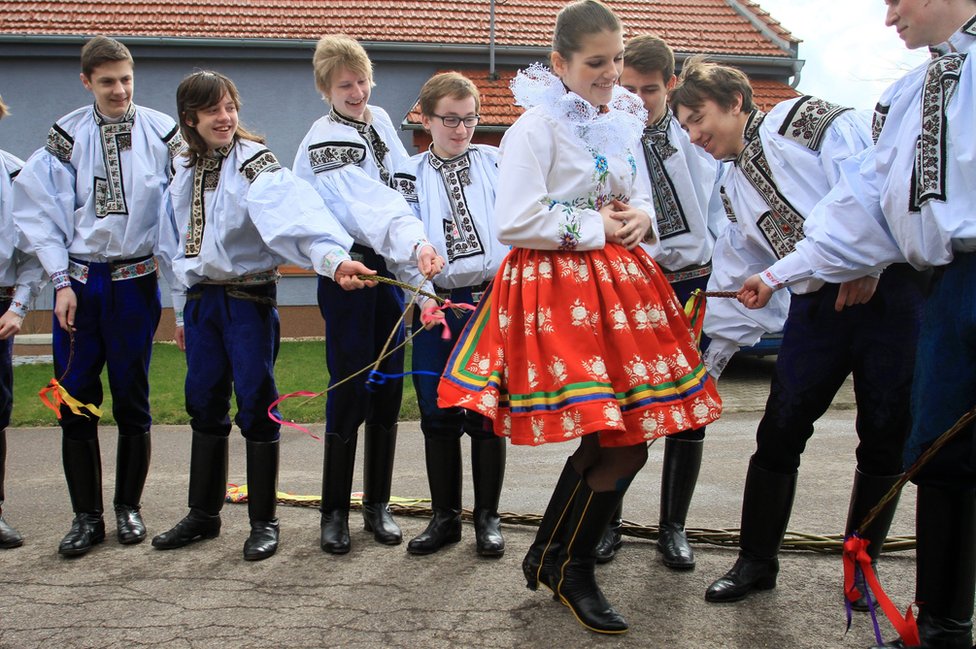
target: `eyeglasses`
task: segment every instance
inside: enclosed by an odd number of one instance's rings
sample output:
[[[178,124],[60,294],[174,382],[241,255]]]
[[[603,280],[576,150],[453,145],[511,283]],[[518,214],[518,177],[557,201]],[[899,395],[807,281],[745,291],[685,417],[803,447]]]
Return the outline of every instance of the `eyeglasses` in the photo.
[[[462,117],[452,115],[446,116],[432,114],[432,117],[436,117],[440,119],[445,127],[450,128],[456,128],[463,123],[466,128],[473,128],[477,126],[480,120],[480,115],[477,115]]]

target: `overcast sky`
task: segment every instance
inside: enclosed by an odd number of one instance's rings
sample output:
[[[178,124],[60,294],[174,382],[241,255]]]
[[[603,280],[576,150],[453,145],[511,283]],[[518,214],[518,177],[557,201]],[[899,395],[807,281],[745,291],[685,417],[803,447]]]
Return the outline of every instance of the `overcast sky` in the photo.
[[[883,0],[757,0],[759,5],[768,12],[796,37],[802,41],[799,46],[799,57],[805,61],[797,88],[802,93],[816,96],[832,102],[859,108],[873,108],[884,89],[903,74],[928,58],[927,49],[909,51],[893,29],[885,26],[885,4]]]

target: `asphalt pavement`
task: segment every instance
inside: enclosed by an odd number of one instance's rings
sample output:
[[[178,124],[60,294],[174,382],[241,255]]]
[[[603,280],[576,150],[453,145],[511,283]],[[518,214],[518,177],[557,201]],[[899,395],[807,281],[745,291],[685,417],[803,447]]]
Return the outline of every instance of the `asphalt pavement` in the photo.
[[[504,524],[508,550],[502,559],[482,559],[474,553],[473,527],[465,523],[462,542],[425,558],[408,555],[404,546],[380,546],[363,529],[358,511],[350,516],[353,550],[341,558],[323,553],[318,546],[319,511],[305,507],[280,506],[282,544],[276,556],[262,562],[244,562],[241,549],[248,530],[246,505],[225,505],[221,536],[179,550],[160,552],[149,545],[119,546],[112,525],[106,541],[84,557],[65,560],[56,549],[72,518],[60,461],[60,433],[56,428],[9,429],[5,517],[27,537],[24,547],[0,552],[0,648],[73,647],[483,647],[840,648],[872,646],[873,633],[868,616],[858,615],[847,633],[841,589],[842,572],[839,554],[783,551],[778,587],[736,604],[707,604],[703,590],[734,563],[736,550],[696,542],[697,568],[684,574],[663,567],[652,540],[629,538],[615,560],[597,571],[605,593],[632,625],[629,634],[617,637],[596,636],[579,626],[564,607],[524,587],[519,564],[535,533],[530,525]],[[703,467],[688,522],[689,529],[732,530],[738,526],[742,486],[768,384],[771,360],[734,362],[719,385],[728,413],[708,429]],[[854,466],[853,401],[849,382],[819,424],[804,456],[790,531],[822,535],[843,533]],[[153,460],[142,508],[151,536],[167,529],[185,514],[190,435],[186,427],[161,426],[154,429]],[[536,448],[510,447],[502,509],[513,514],[541,514],[570,445],[553,444]],[[293,494],[317,496],[321,485],[321,443],[291,429],[283,434],[279,489]],[[428,496],[419,424],[401,422],[393,491],[398,498],[424,498]],[[663,443],[656,443],[625,501],[624,518],[644,526],[656,525]],[[913,595],[914,552],[885,553],[881,578],[894,602],[903,610]],[[115,434],[107,429],[101,434],[105,502],[111,510],[115,460]],[[913,534],[914,487],[908,485],[891,535]],[[231,438],[230,482],[244,482],[244,443],[235,431]],[[406,540],[419,533],[427,522],[420,516],[398,516]],[[472,505],[470,471],[466,471],[464,503]],[[353,488],[362,489],[361,461]]]

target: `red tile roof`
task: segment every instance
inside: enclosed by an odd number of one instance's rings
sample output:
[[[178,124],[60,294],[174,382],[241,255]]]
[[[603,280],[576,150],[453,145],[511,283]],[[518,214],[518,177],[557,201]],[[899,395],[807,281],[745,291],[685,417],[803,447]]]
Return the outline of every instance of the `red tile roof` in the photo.
[[[499,71],[498,80],[489,80],[488,70],[466,70],[462,73],[472,80],[479,89],[482,104],[480,110],[481,119],[480,127],[509,127],[524,110],[514,105],[509,85],[516,71],[507,70]],[[766,111],[781,101],[799,96],[799,92],[782,82],[768,79],[752,79],[754,101],[759,108]],[[419,103],[414,105],[404,120],[406,124],[418,125],[420,121]]]
[[[224,38],[316,39],[326,33],[343,32],[363,41],[485,45],[489,39],[489,0],[223,0],[92,0],[85,2],[56,0],[4,1],[0,13],[0,34],[85,35],[100,33],[118,36]],[[609,0],[630,34],[654,32],[664,38],[679,52],[700,52],[783,57],[791,56],[731,6],[732,1],[749,11],[769,31],[790,44],[798,43],[781,25],[749,0]],[[554,16],[566,0],[499,0],[496,5],[496,43],[500,46],[526,46],[549,47]]]

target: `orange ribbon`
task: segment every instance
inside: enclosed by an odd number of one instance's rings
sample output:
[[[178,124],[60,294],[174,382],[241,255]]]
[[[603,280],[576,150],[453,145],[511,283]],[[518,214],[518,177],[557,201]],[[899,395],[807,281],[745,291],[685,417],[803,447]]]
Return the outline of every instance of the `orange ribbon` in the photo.
[[[73,414],[84,416],[90,418],[88,414],[81,410],[87,410],[97,417],[101,418],[102,412],[98,407],[92,404],[84,404],[71,396],[65,388],[61,385],[57,379],[52,378],[47,386],[39,391],[39,396],[43,404],[55,412],[57,419],[61,420],[61,406],[66,404]]]

